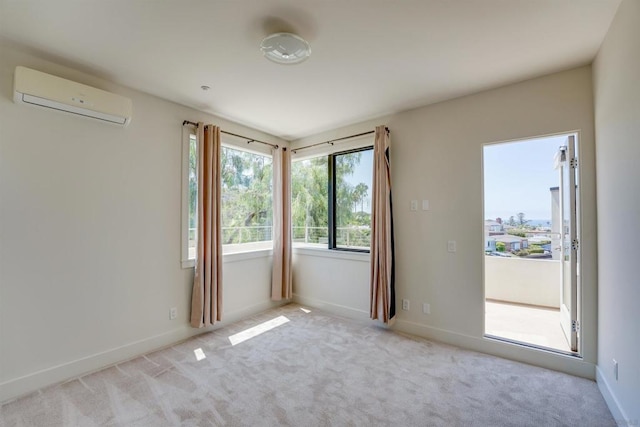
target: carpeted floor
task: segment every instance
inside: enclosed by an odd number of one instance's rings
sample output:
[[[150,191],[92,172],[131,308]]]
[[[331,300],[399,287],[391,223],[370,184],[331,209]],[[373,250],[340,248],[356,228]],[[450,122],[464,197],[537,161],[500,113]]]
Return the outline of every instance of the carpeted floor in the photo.
[[[308,314],[299,305],[291,304],[233,324],[182,343],[31,394],[0,406],[0,426],[212,426],[217,425],[240,426],[528,426],[616,426],[594,382],[564,374],[399,334],[365,323],[334,317],[313,309]],[[232,337],[233,345],[228,337],[276,317],[274,328],[246,340],[250,331]],[[201,349],[206,358],[198,361],[196,349]]]

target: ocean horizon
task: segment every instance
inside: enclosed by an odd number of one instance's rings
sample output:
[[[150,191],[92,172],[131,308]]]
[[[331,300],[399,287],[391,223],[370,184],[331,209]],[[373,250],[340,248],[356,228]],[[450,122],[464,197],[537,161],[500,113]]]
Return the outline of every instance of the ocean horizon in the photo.
[[[535,227],[550,227],[551,225],[551,219],[526,219],[525,217],[526,224]],[[504,218],[504,216],[502,219],[504,224],[508,223],[508,217]],[[496,219],[489,218],[488,219],[494,220]],[[516,221],[517,223],[517,218],[514,218]]]

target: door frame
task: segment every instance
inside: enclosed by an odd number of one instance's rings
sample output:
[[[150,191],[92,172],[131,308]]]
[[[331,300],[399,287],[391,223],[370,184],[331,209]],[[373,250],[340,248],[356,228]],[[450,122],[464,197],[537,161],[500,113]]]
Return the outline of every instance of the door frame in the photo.
[[[483,257],[482,268],[482,281],[483,287],[482,302],[483,306],[482,315],[482,339],[493,342],[511,345],[522,349],[551,354],[555,354],[583,360],[585,348],[583,340],[584,332],[582,328],[584,307],[582,284],[581,276],[582,252],[578,249],[576,257],[576,289],[575,298],[577,307],[576,314],[580,332],[575,351],[566,351],[493,335],[486,333],[486,316],[484,308],[486,303],[486,294],[484,252],[479,255]],[[482,235],[483,249],[485,244],[484,239],[484,222],[485,202],[484,179],[484,147],[489,146],[508,143],[514,143],[547,138],[574,136],[576,142],[575,155],[579,158],[584,146],[581,142],[581,131],[578,129],[561,132],[544,134],[527,137],[521,137],[497,141],[481,143],[481,197],[482,205],[481,210],[482,214],[480,231]],[[581,200],[581,194],[583,185],[582,170],[578,168],[575,175],[577,189],[575,193],[575,229],[578,236],[582,235],[582,215],[583,208]],[[589,334],[595,334],[594,330]]]

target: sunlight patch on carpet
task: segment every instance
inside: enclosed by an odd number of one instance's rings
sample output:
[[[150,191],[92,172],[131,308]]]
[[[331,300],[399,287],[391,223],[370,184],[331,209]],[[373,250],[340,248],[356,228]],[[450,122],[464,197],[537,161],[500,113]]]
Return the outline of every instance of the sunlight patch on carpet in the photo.
[[[307,309],[301,307],[300,310],[304,312],[305,313],[310,313],[311,311]]]
[[[289,322],[288,318],[284,316],[279,316],[273,319],[272,319],[250,328],[244,330],[240,332],[233,335],[229,336],[229,340],[233,346],[243,342],[256,336]]]
[[[201,348],[198,348],[194,350],[194,352],[197,362],[206,358],[206,356]]]

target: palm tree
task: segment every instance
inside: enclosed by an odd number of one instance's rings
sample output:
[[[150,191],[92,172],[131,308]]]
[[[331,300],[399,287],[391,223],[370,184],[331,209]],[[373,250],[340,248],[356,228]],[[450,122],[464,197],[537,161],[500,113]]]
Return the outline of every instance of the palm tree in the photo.
[[[358,183],[360,184],[357,184],[353,192],[354,201],[357,202],[355,203],[360,202],[361,204],[361,211],[364,211],[364,201],[365,197],[368,193],[368,187],[367,185],[363,183]],[[354,208],[354,212],[356,209],[358,208]]]

